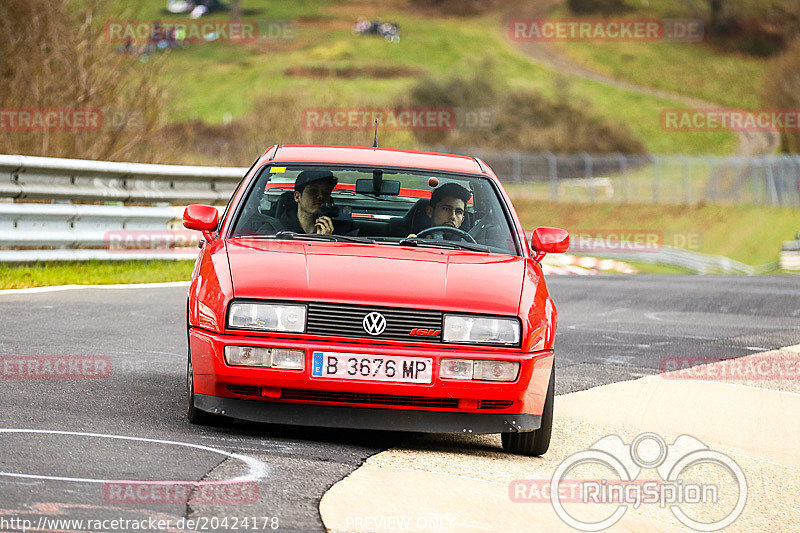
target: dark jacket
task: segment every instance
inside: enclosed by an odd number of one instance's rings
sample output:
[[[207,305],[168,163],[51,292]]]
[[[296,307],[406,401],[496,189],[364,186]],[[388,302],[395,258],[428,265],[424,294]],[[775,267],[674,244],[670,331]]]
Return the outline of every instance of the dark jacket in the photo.
[[[286,210],[279,218],[271,217],[266,217],[265,221],[258,229],[257,234],[265,235],[274,234],[280,231],[290,231],[302,234],[306,233],[299,221],[296,210]],[[352,222],[347,220],[334,220],[334,234],[341,235],[355,234],[358,230],[354,230]]]

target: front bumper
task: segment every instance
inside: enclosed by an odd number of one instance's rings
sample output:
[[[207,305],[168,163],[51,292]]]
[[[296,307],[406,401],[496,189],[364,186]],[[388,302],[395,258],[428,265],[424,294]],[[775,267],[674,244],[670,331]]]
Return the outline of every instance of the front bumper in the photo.
[[[213,333],[199,328],[190,328],[189,336],[194,372],[196,407],[207,412],[225,412],[225,416],[263,422],[320,426],[442,432],[474,432],[491,433],[538,429],[553,361],[553,351],[523,353],[518,350],[464,346],[361,342],[352,339],[251,335],[229,335]],[[428,384],[362,381],[313,377],[310,373],[312,354],[315,350],[379,355],[430,357],[433,361],[433,381]],[[445,357],[513,360],[520,361],[520,372],[515,382],[504,382],[444,380],[438,377],[440,360]],[[242,345],[302,349],[307,353],[304,371],[230,366],[223,361],[225,345]]]
[[[537,430],[541,425],[541,415],[517,415],[385,409],[293,404],[219,397],[195,394],[195,407],[201,410],[243,420],[266,423],[357,429],[443,433],[485,434]]]

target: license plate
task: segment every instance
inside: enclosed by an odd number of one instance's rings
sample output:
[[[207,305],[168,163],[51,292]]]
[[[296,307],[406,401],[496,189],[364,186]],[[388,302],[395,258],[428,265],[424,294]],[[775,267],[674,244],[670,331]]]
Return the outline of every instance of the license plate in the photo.
[[[433,372],[433,362],[431,358],[415,357],[391,356],[315,351],[313,354],[312,377],[376,381],[385,381],[428,384],[432,382]]]

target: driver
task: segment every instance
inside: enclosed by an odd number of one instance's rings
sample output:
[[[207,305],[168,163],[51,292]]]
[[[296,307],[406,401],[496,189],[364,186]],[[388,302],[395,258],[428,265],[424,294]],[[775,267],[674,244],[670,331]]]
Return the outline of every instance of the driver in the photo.
[[[441,185],[434,190],[431,196],[429,204],[426,208],[427,217],[431,219],[432,223],[429,227],[442,226],[450,226],[456,228],[460,228],[464,220],[466,207],[467,203],[472,196],[471,192],[462,186],[452,182]],[[433,232],[429,235],[434,238],[443,239],[446,232]],[[416,238],[417,234],[410,234],[408,238]]]

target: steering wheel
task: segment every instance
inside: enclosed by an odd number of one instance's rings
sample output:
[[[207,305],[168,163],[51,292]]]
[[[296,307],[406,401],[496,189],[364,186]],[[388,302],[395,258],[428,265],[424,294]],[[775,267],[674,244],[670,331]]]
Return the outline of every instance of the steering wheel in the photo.
[[[472,242],[473,244],[477,244],[476,240],[467,232],[458,228],[451,226],[434,226],[422,230],[417,233],[417,237],[422,237],[425,235],[432,233],[436,231],[449,232],[465,240]]]

